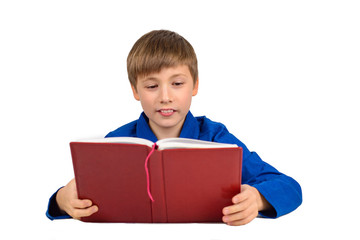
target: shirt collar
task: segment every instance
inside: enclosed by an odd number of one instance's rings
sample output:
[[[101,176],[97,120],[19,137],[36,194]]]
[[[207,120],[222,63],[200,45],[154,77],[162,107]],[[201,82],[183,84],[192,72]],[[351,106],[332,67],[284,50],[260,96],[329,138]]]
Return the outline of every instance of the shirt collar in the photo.
[[[149,119],[148,118],[145,114],[146,113],[142,112],[139,119],[138,120],[137,124],[136,133],[137,137],[142,138],[155,142],[157,141],[157,137],[155,135],[152,131],[148,123]]]
[[[184,122],[180,135],[181,138],[185,138],[198,139],[200,134],[200,128],[198,122],[191,112],[189,111]],[[137,137],[147,139],[153,142],[157,142],[157,138],[155,135],[152,131],[148,123],[149,119],[148,118],[145,114],[146,113],[142,112],[139,119],[138,120],[137,124],[136,133]]]
[[[191,112],[189,111],[184,122],[180,135],[181,138],[188,138],[195,139],[199,139],[200,131],[199,123],[198,122]]]

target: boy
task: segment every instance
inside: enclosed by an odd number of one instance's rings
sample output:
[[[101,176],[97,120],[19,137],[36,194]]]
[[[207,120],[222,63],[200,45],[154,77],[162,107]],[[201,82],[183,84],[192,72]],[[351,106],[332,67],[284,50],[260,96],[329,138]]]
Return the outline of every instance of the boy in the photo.
[[[227,131],[226,127],[220,123],[214,122],[205,117],[194,117],[189,110],[192,97],[197,94],[199,81],[198,80],[197,60],[194,50],[188,41],[176,33],[164,30],[150,32],[141,37],[134,45],[129,54],[127,61],[128,74],[134,98],[140,102],[144,111],[138,120],[129,123],[109,133],[106,137],[116,137],[125,136],[146,138],[154,142],[161,139],[173,137],[180,137],[235,144],[243,148],[243,167],[241,192],[232,198],[233,205],[225,207],[223,211],[223,221],[230,225],[243,225],[248,223],[260,214],[265,217],[276,218],[294,210],[302,203],[302,194],[300,185],[293,179],[279,172],[274,168],[261,160],[255,152],[250,152],[243,143]],[[76,219],[90,215],[98,211],[98,207],[94,205],[89,199],[78,200],[74,178],[64,187],[60,189],[50,198],[47,215],[51,219],[67,218],[72,217]]]

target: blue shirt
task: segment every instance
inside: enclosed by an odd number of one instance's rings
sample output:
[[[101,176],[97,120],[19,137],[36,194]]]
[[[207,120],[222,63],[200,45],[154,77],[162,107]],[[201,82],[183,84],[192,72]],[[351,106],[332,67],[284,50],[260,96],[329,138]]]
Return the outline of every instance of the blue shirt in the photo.
[[[200,117],[194,117],[190,111],[187,115],[180,134],[180,138],[189,138],[224,143],[236,144],[243,149],[242,184],[247,184],[256,188],[265,198],[269,202],[273,209],[265,212],[260,212],[261,216],[275,218],[286,214],[296,209],[302,202],[302,193],[300,185],[294,179],[279,172],[275,168],[263,161],[261,159],[256,152],[250,152],[244,144],[228,131],[226,127],[220,123],[212,121],[204,116]],[[107,134],[106,137],[137,137],[147,139],[156,143],[157,138],[150,128],[148,122],[148,118],[143,112],[139,119],[129,123]],[[70,216],[60,214],[55,200],[56,192],[50,199],[48,207],[47,215],[51,220],[61,218],[66,218]]]

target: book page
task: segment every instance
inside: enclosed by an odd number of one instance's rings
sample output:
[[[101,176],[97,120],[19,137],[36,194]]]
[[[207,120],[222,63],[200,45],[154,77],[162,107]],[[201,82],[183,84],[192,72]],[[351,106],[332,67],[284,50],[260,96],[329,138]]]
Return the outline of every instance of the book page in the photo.
[[[152,147],[154,143],[152,141],[145,139],[133,137],[109,137],[107,138],[91,139],[75,141],[73,142],[83,142],[102,143],[115,143],[134,144],[145,145],[151,147]]]
[[[168,149],[189,148],[235,148],[239,147],[235,144],[228,144],[213,142],[194,139],[182,138],[166,138],[168,139],[163,139],[158,141],[157,143],[158,147],[159,150]]]

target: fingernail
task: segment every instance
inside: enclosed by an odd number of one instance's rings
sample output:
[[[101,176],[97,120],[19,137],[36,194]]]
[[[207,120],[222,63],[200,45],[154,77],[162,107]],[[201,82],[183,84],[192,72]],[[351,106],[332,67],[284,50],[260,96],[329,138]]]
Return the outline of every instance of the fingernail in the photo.
[[[94,213],[98,211],[98,207],[96,206],[95,205],[93,211]]]
[[[223,210],[223,214],[226,215],[230,212],[229,211],[228,208],[224,208]]]

